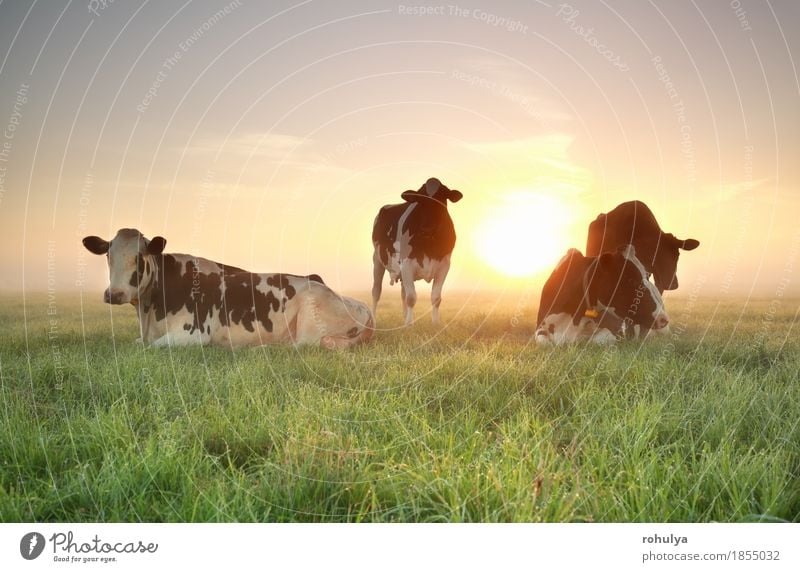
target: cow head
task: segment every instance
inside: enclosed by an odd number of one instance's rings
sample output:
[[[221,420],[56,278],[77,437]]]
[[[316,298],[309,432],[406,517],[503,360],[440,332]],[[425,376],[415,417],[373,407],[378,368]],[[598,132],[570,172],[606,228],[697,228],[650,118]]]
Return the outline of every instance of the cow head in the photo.
[[[683,240],[676,238],[672,233],[663,233],[656,239],[659,243],[652,245],[652,250],[655,254],[652,261],[653,278],[660,293],[666,290],[674,290],[678,288],[678,279],[676,273],[680,250],[693,250],[699,246],[699,241],[694,239],[689,239]]]
[[[96,236],[87,236],[82,241],[87,250],[98,255],[105,254],[108,260],[110,284],[104,294],[104,302],[112,304],[138,304],[141,293],[145,291],[152,281],[156,268],[154,257],[162,253],[166,243],[163,237],[158,236],[148,241],[137,229],[121,229],[110,242]]]
[[[666,327],[669,321],[660,293],[648,279],[647,272],[641,262],[637,259],[633,245],[627,245],[612,253],[605,253],[598,257],[588,277],[586,295],[590,305],[598,305],[601,309],[612,308],[615,315],[631,325],[639,326],[640,331],[658,330]]]
[[[429,204],[433,201],[446,207],[448,200],[454,203],[459,201],[463,196],[461,192],[457,190],[452,190],[445,186],[437,178],[431,178],[416,191],[410,190],[403,192],[401,195],[404,200],[408,202],[419,202],[423,204]]]

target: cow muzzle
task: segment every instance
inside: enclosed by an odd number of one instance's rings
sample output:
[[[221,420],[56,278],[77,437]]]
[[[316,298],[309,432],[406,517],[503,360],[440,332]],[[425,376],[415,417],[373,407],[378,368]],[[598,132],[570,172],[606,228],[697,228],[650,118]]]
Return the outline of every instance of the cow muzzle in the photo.
[[[666,328],[669,323],[669,319],[666,313],[660,313],[656,318],[653,324],[652,329],[656,330],[660,330]]]
[[[109,304],[120,305],[126,303],[125,296],[125,292],[121,290],[111,289],[110,288],[105,290],[104,295],[104,302]]]

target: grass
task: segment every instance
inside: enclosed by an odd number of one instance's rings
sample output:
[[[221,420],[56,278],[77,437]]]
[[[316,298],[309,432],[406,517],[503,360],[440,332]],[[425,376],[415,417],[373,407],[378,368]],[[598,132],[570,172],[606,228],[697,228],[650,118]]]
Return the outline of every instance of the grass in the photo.
[[[419,323],[401,329],[399,302],[388,291],[377,316],[382,330],[370,345],[346,352],[276,347],[234,350],[207,347],[157,350],[140,346],[133,310],[60,294],[52,307],[45,295],[29,295],[24,309],[20,294],[0,298],[0,521],[530,521],[535,522],[800,521],[800,351],[796,332],[797,300],[716,302],[668,297],[675,335],[643,343],[629,342],[610,349],[582,346],[546,350],[531,345],[536,300],[447,294],[443,305],[444,328],[430,326],[426,302],[420,302]]]

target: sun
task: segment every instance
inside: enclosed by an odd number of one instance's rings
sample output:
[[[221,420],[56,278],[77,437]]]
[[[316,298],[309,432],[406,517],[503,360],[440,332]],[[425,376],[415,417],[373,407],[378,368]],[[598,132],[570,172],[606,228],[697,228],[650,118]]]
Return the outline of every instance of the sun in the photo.
[[[488,211],[474,234],[477,252],[483,261],[497,272],[514,277],[531,276],[552,268],[570,246],[568,232],[573,217],[569,209],[558,198],[526,190],[508,192],[501,202]]]

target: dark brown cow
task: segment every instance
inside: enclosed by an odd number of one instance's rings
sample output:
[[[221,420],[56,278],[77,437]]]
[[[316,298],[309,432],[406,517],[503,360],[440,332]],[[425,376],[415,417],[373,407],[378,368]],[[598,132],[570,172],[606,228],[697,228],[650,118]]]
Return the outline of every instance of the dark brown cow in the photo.
[[[677,264],[680,250],[693,250],[701,244],[695,239],[678,239],[673,234],[663,232],[649,207],[641,201],[629,201],[621,204],[607,213],[599,215],[589,226],[586,252],[586,256],[598,256],[605,252],[611,252],[628,244],[633,244],[638,258],[644,266],[648,273],[653,275],[656,286],[660,293],[678,288],[678,280],[676,274]]]
[[[577,249],[570,249],[558,264],[543,287],[537,321],[536,342],[543,345],[558,345],[587,339],[600,344],[613,343],[618,338],[645,335],[651,330],[665,332],[669,322],[660,293],[647,278],[645,269],[636,256],[635,248],[630,244],[612,253],[605,253],[598,257],[583,256]]]
[[[137,310],[142,340],[155,346],[184,345],[195,343],[234,346],[260,345],[273,343],[320,344],[326,347],[345,347],[368,341],[374,329],[372,314],[366,304],[335,294],[317,275],[301,276],[286,274],[257,274],[186,254],[163,254],[166,239],[159,237],[148,240],[137,229],[121,229],[110,242],[92,235],[83,239],[83,243],[90,252],[108,257],[110,284],[104,295],[104,301],[111,304],[133,304]]]

